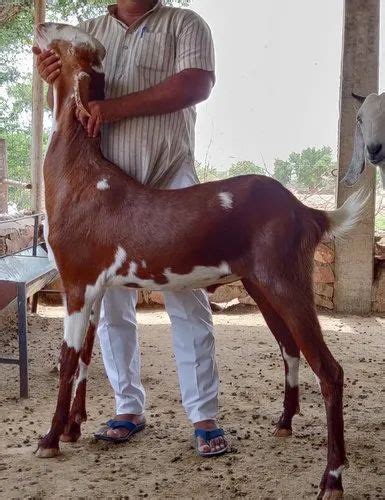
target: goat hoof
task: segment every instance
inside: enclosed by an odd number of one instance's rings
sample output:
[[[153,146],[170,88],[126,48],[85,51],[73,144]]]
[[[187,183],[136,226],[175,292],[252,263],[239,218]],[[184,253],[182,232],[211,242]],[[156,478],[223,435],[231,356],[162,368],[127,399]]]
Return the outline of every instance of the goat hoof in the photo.
[[[65,434],[63,433],[60,437],[60,441],[63,442],[77,442],[80,437],[80,434]]]
[[[67,425],[64,431],[61,435],[60,437],[60,441],[65,442],[77,442],[81,435],[81,425],[80,427],[81,420],[78,424],[77,418],[75,417],[74,421]]]
[[[292,431],[291,429],[281,428],[277,427],[273,433],[274,436],[277,437],[288,437],[292,436]]]
[[[57,448],[45,448],[39,447],[36,452],[36,456],[40,458],[52,458],[57,456],[60,454],[60,450]]]
[[[343,491],[339,490],[330,490],[326,489],[322,497],[322,500],[335,500],[342,499],[343,497]]]

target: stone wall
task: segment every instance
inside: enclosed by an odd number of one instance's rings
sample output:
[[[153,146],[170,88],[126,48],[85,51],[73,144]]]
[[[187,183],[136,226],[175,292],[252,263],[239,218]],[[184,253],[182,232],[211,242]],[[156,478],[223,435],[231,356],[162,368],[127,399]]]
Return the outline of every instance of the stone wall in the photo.
[[[2,221],[0,225],[0,257],[23,249],[33,244],[34,221],[31,217],[31,219],[16,221]]]
[[[334,265],[335,256],[334,251],[334,243],[323,241],[316,249],[314,260],[314,271],[313,275],[315,300],[317,306],[331,310],[334,308],[333,300],[334,294],[334,284],[335,280]]]

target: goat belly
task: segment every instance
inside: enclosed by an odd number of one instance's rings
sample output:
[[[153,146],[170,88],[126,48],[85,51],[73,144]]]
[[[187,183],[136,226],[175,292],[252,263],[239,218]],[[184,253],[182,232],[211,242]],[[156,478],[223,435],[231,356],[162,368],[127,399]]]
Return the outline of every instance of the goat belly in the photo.
[[[108,286],[121,285],[133,288],[144,288],[156,291],[194,289],[204,288],[216,286],[238,280],[240,278],[232,273],[230,267],[225,261],[217,266],[203,266],[195,265],[189,273],[181,274],[171,270],[171,268],[165,268],[162,273],[156,276],[149,273],[138,273],[138,266],[134,263],[130,263],[127,273],[116,275],[108,282]]]

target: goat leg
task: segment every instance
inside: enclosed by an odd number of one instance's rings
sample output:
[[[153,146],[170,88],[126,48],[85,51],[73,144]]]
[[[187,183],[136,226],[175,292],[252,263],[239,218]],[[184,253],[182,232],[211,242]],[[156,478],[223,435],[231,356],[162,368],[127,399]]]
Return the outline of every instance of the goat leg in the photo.
[[[99,323],[101,299],[95,301],[91,314],[87,332],[84,343],[80,352],[79,363],[77,377],[75,384],[75,395],[71,407],[69,421],[63,433],[59,439],[63,442],[76,442],[81,435],[81,424],[87,420],[86,403],[87,373],[91,361],[96,329]]]
[[[298,378],[300,351],[295,343],[290,331],[287,327],[282,318],[273,308],[255,282],[244,279],[243,283],[250,296],[255,300],[269,328],[273,334],[279,345],[284,363],[285,371],[285,391],[283,407],[283,411],[276,425],[274,432],[274,436],[279,437],[287,437],[292,435],[292,420],[294,416],[299,413],[299,395]]]
[[[64,341],[62,345],[60,356],[60,375],[59,390],[56,408],[52,421],[50,431],[38,442],[37,457],[50,458],[59,455],[59,441],[61,436],[69,421],[69,416],[72,394],[73,383],[78,366],[81,348],[85,337],[85,329],[89,318],[90,308],[91,304],[81,304],[79,308],[79,301],[70,300],[73,298],[67,296],[67,313],[64,322]],[[77,306],[76,309],[72,306],[71,302],[75,302]]]
[[[316,313],[313,295],[307,292],[311,287],[311,282],[294,287],[292,283],[285,283],[285,289],[290,290],[296,298],[295,303],[291,300],[289,294],[283,293],[279,295],[264,288],[269,301],[278,312],[290,330],[294,340],[305,357],[311,368],[320,381],[320,386],[326,409],[328,434],[328,448],[327,465],[320,486],[320,498],[326,499],[331,498],[340,498],[343,492],[342,483],[342,470],[346,464],[344,438],[343,411],[343,370],[334,358],[324,341]],[[283,289],[283,285],[274,290]]]

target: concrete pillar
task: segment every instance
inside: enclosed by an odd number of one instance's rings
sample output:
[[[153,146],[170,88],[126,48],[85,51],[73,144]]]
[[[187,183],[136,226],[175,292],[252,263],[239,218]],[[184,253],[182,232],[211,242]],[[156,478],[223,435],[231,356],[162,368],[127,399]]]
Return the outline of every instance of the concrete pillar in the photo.
[[[367,213],[345,241],[336,241],[336,250],[335,271],[336,277],[334,303],[337,312],[363,315],[371,312],[371,298],[373,278],[374,207],[375,201],[375,168],[368,166],[360,181],[352,188],[348,188],[339,183],[345,174],[352,156],[356,113],[359,106],[352,96],[352,92],[363,95],[378,91],[379,73],[379,38],[380,16],[380,0],[345,0],[342,68],[340,94],[340,111],[339,134],[337,206],[341,206],[350,194],[363,186],[367,187],[372,194],[369,203]]]
[[[6,144],[5,139],[0,139],[0,180],[8,177],[7,163]],[[0,183],[0,214],[8,213],[8,185]]]

